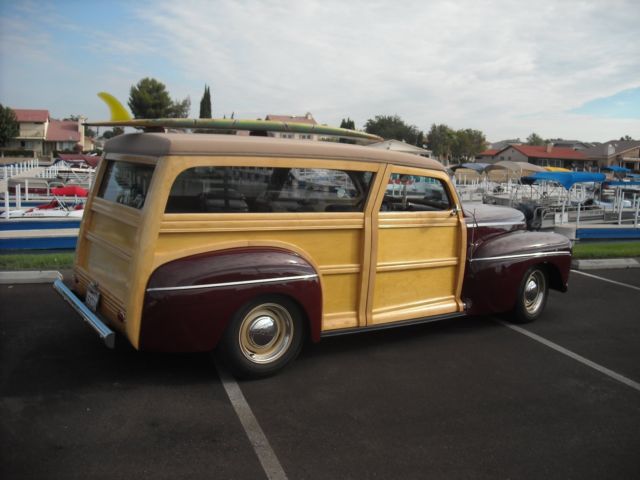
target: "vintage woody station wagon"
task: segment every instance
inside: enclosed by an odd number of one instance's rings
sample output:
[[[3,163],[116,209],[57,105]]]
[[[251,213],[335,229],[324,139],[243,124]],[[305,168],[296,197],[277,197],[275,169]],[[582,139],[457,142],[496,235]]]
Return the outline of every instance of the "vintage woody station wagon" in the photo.
[[[542,314],[549,288],[566,291],[571,254],[570,241],[554,234],[525,231],[524,216],[515,210],[480,206],[465,213],[444,167],[434,160],[355,145],[242,136],[141,133],[120,136],[108,142],[94,188],[88,200],[78,242],[75,269],[70,286],[57,281],[55,287],[111,347],[117,331],[137,349],[155,351],[207,351],[217,349],[237,375],[262,376],[275,372],[296,357],[305,339],[316,342],[327,336],[475,314],[510,312],[516,322],[532,321]]]

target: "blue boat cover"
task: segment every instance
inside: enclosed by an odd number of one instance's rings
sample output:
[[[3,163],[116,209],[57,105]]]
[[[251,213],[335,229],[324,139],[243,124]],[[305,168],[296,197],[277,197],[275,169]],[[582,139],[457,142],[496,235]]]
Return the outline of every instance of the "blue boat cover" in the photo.
[[[624,186],[622,187],[631,186],[640,186],[640,181],[610,181],[605,183],[607,184],[605,185],[612,186]]]
[[[575,183],[602,182],[606,179],[605,174],[600,173],[578,172],[537,172],[532,175],[521,178],[521,181],[526,184],[538,183],[542,181],[552,181],[563,185],[565,189],[569,190]]]
[[[609,166],[607,167],[603,167],[602,170],[613,171],[611,172],[622,173],[627,173],[631,172],[631,169],[623,167],[617,166]]]

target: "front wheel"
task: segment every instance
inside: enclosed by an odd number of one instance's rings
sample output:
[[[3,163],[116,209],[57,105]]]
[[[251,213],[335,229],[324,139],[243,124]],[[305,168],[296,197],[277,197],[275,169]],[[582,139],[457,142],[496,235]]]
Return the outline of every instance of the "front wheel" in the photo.
[[[265,377],[273,374],[282,368],[297,356],[302,347],[304,326],[301,313],[297,305],[285,298],[274,297],[258,299],[247,304],[236,313],[221,340],[220,351],[225,362],[236,376],[243,378],[256,378]]]
[[[540,266],[534,266],[527,271],[523,278],[519,288],[515,307],[512,313],[512,321],[515,323],[528,323],[537,319],[542,313],[546,304],[548,296],[548,285],[546,273]]]

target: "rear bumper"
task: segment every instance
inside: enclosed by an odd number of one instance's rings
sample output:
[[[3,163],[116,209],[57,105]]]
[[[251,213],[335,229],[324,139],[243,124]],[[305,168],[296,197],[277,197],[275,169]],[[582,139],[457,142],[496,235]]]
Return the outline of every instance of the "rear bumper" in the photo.
[[[65,301],[69,303],[82,318],[86,322],[90,325],[93,330],[98,334],[108,348],[114,348],[115,342],[115,332],[112,330],[94,313],[60,280],[56,280],[53,284],[53,288],[60,294]]]

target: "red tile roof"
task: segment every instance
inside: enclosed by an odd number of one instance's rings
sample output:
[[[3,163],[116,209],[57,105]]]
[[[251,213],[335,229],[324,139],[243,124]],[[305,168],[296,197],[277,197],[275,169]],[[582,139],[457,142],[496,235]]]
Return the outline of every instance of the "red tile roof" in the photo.
[[[309,113],[309,115],[298,116],[276,115],[267,115],[265,119],[266,120],[285,122],[294,123],[301,123],[305,124],[316,125],[317,123],[313,117]]]
[[[45,123],[49,118],[49,110],[19,109],[12,109],[16,116],[18,122],[27,123],[25,122],[34,123]]]
[[[587,156],[580,151],[577,151],[570,148],[552,147],[550,151],[547,151],[547,146],[514,145],[511,145],[506,148],[513,148],[529,158],[558,159],[575,160],[587,160]]]
[[[479,156],[493,156],[498,153],[499,150],[495,149],[489,149],[480,153]]]
[[[69,141],[80,142],[81,138],[80,133],[78,130],[78,121],[69,121],[51,120],[47,130],[46,141],[56,141],[60,142]]]

